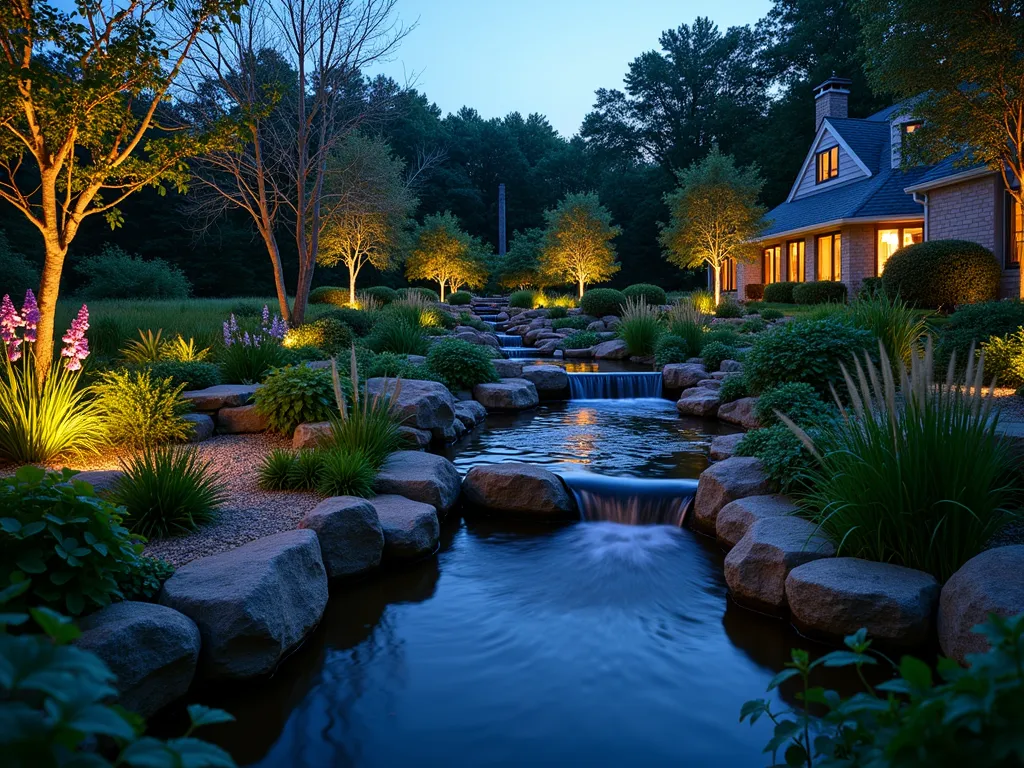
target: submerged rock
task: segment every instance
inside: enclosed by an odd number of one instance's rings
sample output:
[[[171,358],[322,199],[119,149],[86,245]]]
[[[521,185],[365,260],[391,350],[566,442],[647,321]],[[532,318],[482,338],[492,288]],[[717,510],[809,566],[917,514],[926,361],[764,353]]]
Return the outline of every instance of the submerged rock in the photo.
[[[497,410],[523,410],[534,407],[539,403],[539,396],[536,388],[533,383],[525,379],[518,378],[504,379],[496,383],[486,383],[476,385],[473,390],[474,398],[484,406],[488,411]]]

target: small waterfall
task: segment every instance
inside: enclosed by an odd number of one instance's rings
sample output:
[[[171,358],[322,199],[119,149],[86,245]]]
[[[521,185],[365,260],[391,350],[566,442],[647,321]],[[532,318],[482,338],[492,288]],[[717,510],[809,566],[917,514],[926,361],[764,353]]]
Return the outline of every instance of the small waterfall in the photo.
[[[603,521],[635,526],[662,525],[681,527],[690,508],[697,489],[697,479],[661,479],[657,480],[626,477],[613,477],[587,473],[569,473],[561,477],[574,496],[580,509],[581,519],[588,522]]]
[[[498,333],[497,336],[499,342],[502,348],[519,347],[523,347],[522,337],[514,334],[510,334]]]
[[[571,399],[616,399],[639,398],[660,398],[662,393],[662,374],[658,372],[625,372],[599,373],[570,373],[569,378]]]
[[[538,356],[538,351],[536,348],[512,347],[502,347],[501,349],[504,354],[510,359],[530,358]]]

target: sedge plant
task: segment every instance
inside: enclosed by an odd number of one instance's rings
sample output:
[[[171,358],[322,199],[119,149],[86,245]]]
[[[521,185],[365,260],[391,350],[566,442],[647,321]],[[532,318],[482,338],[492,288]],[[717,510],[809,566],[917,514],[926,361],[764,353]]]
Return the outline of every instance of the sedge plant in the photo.
[[[651,355],[663,329],[658,308],[641,297],[640,299],[627,298],[623,306],[621,320],[617,328],[617,334],[626,344],[629,351],[632,355],[644,357]]]
[[[681,301],[674,304],[668,312],[668,335],[674,336],[684,340],[689,357],[697,357],[701,354],[706,338],[707,329],[710,325],[711,315],[706,312],[694,301]]]
[[[350,453],[361,453],[374,469],[379,469],[389,454],[401,448],[400,418],[394,406],[401,394],[401,378],[393,380],[384,377],[381,392],[372,396],[368,392],[360,393],[360,386],[355,347],[351,348],[350,369],[350,378],[352,386],[352,403],[349,407],[338,369],[336,358],[332,360],[332,376],[337,414],[331,416],[331,433],[323,447]]]

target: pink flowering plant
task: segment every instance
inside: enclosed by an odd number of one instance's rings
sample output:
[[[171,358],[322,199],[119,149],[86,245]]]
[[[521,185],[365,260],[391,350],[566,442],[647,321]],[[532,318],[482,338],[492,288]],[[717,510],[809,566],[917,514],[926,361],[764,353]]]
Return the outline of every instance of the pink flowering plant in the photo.
[[[287,324],[276,312],[272,317],[268,306],[264,304],[259,328],[246,328],[241,326],[233,313],[223,324],[223,349],[221,353],[220,360],[225,380],[232,383],[256,383],[262,380],[271,369],[284,364],[284,354],[282,342],[287,331]]]
[[[19,312],[9,295],[4,295],[0,305],[0,340],[4,349],[0,385],[0,458],[26,463],[47,463],[60,456],[73,456],[95,451],[101,443],[101,424],[97,409],[87,390],[78,386],[82,363],[90,355],[86,333],[89,327],[88,309],[84,304],[63,337],[62,364],[53,366],[48,376],[40,382],[34,368],[35,345],[40,314],[34,293],[28,290]]]

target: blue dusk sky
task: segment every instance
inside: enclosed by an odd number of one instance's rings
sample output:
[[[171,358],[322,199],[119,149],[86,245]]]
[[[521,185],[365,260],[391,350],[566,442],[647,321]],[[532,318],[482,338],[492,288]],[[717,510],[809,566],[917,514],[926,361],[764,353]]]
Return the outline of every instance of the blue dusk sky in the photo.
[[[770,0],[735,0],[713,4],[691,0],[436,0],[398,0],[397,9],[404,24],[418,23],[392,60],[376,68],[402,82],[409,79],[447,114],[465,105],[475,108],[484,118],[499,117],[513,111],[542,113],[566,138],[577,132],[586,113],[592,108],[596,88],[621,88],[629,62],[645,51],[657,49],[660,32],[692,21],[699,15],[709,16],[723,31],[730,26],[755,23],[770,8]]]

